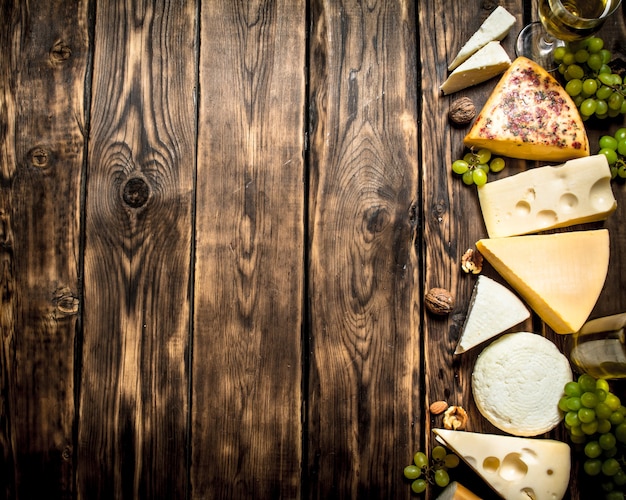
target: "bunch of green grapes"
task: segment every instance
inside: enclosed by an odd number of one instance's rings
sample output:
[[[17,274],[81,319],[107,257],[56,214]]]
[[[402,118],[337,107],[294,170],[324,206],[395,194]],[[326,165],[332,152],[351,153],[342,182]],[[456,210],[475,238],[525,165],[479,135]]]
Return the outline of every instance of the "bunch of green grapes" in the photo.
[[[458,466],[460,461],[458,456],[453,453],[449,453],[444,446],[436,446],[431,450],[430,460],[424,452],[419,451],[415,453],[413,463],[404,468],[404,474],[405,478],[411,481],[411,488],[413,492],[419,494],[424,492],[427,488],[429,484],[438,486],[442,488],[448,485],[450,481],[449,470]]]
[[[576,381],[568,382],[564,388],[564,394],[559,402],[559,409],[563,411],[565,426],[569,433],[570,440],[581,448],[584,459],[583,469],[587,475],[598,478],[601,490],[607,500],[624,499],[626,491],[626,409],[618,396],[611,392],[607,380],[597,379],[587,374],[581,374]]]
[[[493,157],[491,151],[484,149],[480,149],[475,152],[471,150],[465,154],[463,158],[455,160],[452,164],[452,171],[456,174],[462,176],[462,180],[466,185],[470,185],[474,184],[478,186],[482,186],[487,182],[489,172],[500,172],[506,165],[504,159],[500,157]]]
[[[599,140],[599,154],[604,154],[606,157],[611,170],[611,175],[612,179],[626,180],[626,128],[622,127],[617,130],[613,135],[603,135]]]
[[[569,43],[554,50],[554,60],[559,64],[558,71],[562,77],[566,92],[572,97],[580,113],[581,117],[585,120],[593,116],[600,119],[610,118],[626,114],[626,87],[620,74],[614,71],[610,64],[612,57],[611,51],[605,48],[603,39],[596,36],[579,42]]]

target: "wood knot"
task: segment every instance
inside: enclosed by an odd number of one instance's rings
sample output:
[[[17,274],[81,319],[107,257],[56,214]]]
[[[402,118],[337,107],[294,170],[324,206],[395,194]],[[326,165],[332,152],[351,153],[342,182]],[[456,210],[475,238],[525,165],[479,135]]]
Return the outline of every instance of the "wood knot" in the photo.
[[[67,61],[71,56],[71,51],[70,47],[63,42],[59,40],[53,46],[50,50],[50,55],[49,53],[50,60],[54,63],[61,63]]]
[[[145,180],[139,177],[134,177],[129,179],[124,186],[122,196],[125,203],[132,208],[139,208],[146,204],[150,194],[150,190],[148,185]]]
[[[71,291],[68,287],[61,287],[55,291],[55,293],[53,301],[57,309],[57,311],[63,315],[73,315],[78,313],[79,307],[79,300]]]
[[[46,168],[49,166],[51,159],[51,155],[50,151],[45,148],[41,146],[37,146],[29,151],[28,155],[28,159],[31,165],[37,168]]]

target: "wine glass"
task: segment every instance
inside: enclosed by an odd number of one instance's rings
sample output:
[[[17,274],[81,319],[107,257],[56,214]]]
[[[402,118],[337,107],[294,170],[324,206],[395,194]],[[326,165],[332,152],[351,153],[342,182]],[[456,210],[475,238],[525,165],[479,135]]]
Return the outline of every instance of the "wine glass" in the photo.
[[[542,21],[529,24],[518,35],[516,46],[516,56],[524,56],[535,61],[549,71],[553,71],[557,67],[552,55],[555,48],[569,42],[579,41],[591,36],[601,28],[605,21],[621,4],[621,0],[539,0],[539,16]]]

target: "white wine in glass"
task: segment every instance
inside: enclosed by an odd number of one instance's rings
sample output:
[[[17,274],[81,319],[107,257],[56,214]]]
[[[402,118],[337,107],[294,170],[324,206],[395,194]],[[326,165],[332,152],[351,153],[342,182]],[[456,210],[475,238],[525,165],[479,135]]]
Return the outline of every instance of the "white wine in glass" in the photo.
[[[533,60],[548,70],[557,69],[551,55],[556,47],[565,43],[582,40],[596,33],[602,26],[606,20],[621,4],[621,0],[539,0],[539,15],[541,22],[531,23],[524,28],[518,36],[516,47],[516,54]]]

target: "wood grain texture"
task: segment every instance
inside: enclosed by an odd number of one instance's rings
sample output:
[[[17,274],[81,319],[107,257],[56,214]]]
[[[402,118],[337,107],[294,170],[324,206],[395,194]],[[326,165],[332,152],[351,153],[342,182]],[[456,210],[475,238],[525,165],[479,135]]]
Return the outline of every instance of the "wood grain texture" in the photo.
[[[301,495],[303,342],[304,304],[304,120],[306,7],[304,1],[272,1],[224,0],[203,3],[201,15],[200,100],[198,143],[197,244],[196,255],[192,401],[191,482],[193,498],[297,498]]]
[[[86,2],[51,2],[32,10],[23,2],[1,2],[0,7],[0,173],[0,457],[0,495],[6,498],[73,498],[74,405],[74,346],[79,307],[79,249],[80,193],[84,140],[83,88],[87,57]]]
[[[421,413],[419,383],[419,267],[414,245],[419,198],[418,189],[415,48],[413,2],[335,2],[315,1],[311,3],[311,67],[310,88],[311,118],[309,224],[310,255],[309,276],[311,358],[308,419],[309,435],[308,472],[311,498],[401,498],[410,494],[398,475],[413,454],[419,435]]]
[[[193,196],[195,167],[196,11],[190,2],[124,2],[99,2],[96,11],[91,126],[86,202],[83,358],[80,399],[78,494],[83,498],[184,498],[187,492],[187,464],[190,308]]]

